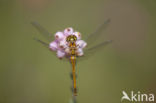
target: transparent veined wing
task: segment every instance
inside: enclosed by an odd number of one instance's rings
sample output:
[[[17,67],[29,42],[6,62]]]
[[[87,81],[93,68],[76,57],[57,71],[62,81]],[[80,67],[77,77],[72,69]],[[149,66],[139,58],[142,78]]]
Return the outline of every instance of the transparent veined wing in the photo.
[[[111,43],[112,43],[112,40],[108,40],[106,41],[105,41],[101,43],[100,43],[97,45],[86,49],[85,52],[92,52],[97,51],[102,48]]]
[[[34,40],[40,43],[46,47],[49,47],[49,44],[37,38],[34,38]]]
[[[103,32],[108,26],[111,20],[110,19],[106,19],[108,20],[104,21],[104,23],[97,28],[93,33],[89,34],[85,40],[87,43],[87,48],[91,47],[101,36],[103,33]],[[102,42],[103,42],[103,41],[102,40]]]
[[[82,57],[78,57],[78,61],[86,60],[87,59],[102,49],[108,45],[112,43],[112,40],[108,40],[106,41],[105,41],[94,46],[89,48],[84,49],[84,55]]]
[[[50,33],[43,27],[38,23],[36,22],[31,22],[32,25],[45,37],[45,39],[49,41],[50,43],[54,38],[54,36]]]
[[[112,43],[112,40],[104,40],[106,41],[103,40],[99,43],[96,44],[95,42],[98,40],[99,40],[99,38],[103,33],[103,32],[108,26],[110,22],[110,19],[107,19],[104,23],[95,30],[96,31],[88,35],[86,39],[84,40],[87,42],[87,46],[88,47],[84,48],[84,56],[78,58],[80,62],[82,60],[86,60],[86,58],[88,58],[92,56],[92,55],[98,51],[99,51],[106,46],[111,43]],[[95,45],[91,45],[94,43],[95,43]]]

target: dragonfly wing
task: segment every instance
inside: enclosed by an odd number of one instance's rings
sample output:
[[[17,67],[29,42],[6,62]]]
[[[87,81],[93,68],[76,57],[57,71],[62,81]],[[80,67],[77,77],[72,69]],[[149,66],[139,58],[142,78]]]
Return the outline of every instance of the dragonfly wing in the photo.
[[[88,46],[89,48],[91,44],[95,43],[95,41],[99,38],[103,31],[104,30],[107,28],[111,20],[109,19],[107,19],[104,23],[95,30],[96,31],[88,35],[86,39],[84,40],[87,42]]]
[[[33,39],[38,42],[47,47],[49,47],[49,44],[39,39],[35,38]]]
[[[111,41],[113,40],[108,40],[106,41],[105,41],[96,45],[96,46],[91,47],[86,49],[86,52],[98,51],[98,50],[107,45],[113,42]]]
[[[38,23],[36,22],[31,22],[32,25],[42,34],[45,38],[46,39],[50,42],[52,41],[53,37],[51,33],[50,33],[43,27]]]
[[[84,51],[84,56],[78,58],[78,60],[82,61],[80,60],[86,60],[87,59],[95,53],[99,51],[101,50],[99,49],[101,49],[111,43],[112,43],[112,40],[109,40],[105,41],[94,46],[89,48],[86,48]]]

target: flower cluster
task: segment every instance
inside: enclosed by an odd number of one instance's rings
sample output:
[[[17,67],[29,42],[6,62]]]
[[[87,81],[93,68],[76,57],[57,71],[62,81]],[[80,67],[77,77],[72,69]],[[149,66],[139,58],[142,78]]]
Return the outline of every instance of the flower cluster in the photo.
[[[87,44],[85,41],[81,40],[81,34],[78,32],[73,30],[73,28],[69,27],[70,28],[66,28],[63,32],[58,31],[60,32],[55,33],[55,40],[50,43],[49,46],[50,50],[55,51],[57,53],[57,57],[60,58],[66,57],[70,55],[70,49],[69,44],[66,40],[66,38],[70,35],[75,35],[77,38],[76,43],[75,41],[76,47],[76,52],[77,56],[83,56],[84,52],[83,54],[83,48],[85,48]]]

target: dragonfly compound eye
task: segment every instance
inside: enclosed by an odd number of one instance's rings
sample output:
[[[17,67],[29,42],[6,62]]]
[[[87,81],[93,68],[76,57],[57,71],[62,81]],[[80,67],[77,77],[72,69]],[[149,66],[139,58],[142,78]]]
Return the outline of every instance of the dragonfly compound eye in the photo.
[[[77,37],[75,35],[74,38],[75,42],[77,39]]]
[[[66,39],[67,43],[68,42],[70,41],[70,37],[69,35]]]
[[[74,42],[78,39],[77,38],[75,35],[71,35],[67,37],[66,41],[69,42]]]

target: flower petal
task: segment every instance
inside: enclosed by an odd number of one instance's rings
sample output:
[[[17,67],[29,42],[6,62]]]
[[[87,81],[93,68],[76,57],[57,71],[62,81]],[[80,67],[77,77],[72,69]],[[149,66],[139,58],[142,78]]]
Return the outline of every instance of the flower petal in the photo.
[[[85,48],[87,45],[88,44],[84,41],[82,40],[78,40],[77,39],[76,44],[79,48]]]
[[[64,52],[60,50],[58,50],[57,53],[57,57],[59,58],[63,58],[65,56],[65,52]]]
[[[75,32],[73,33],[77,38],[79,41],[81,38],[81,33],[79,32]]]
[[[59,47],[63,49],[67,47],[68,47],[66,40],[67,39],[64,39],[59,42]]]
[[[70,53],[70,50],[68,46],[66,49],[65,47],[65,53],[68,54]]]
[[[77,48],[77,52],[76,50],[78,56],[83,56],[83,54],[84,54],[82,49],[80,47],[78,50]]]
[[[49,48],[53,51],[56,51],[58,49],[58,45],[56,41],[54,41],[49,44]]]
[[[64,38],[64,34],[61,32],[57,32],[55,35],[55,39],[59,41],[63,39]]]
[[[73,33],[73,28],[69,27],[70,28],[66,28],[64,31],[64,35],[67,36],[74,34]]]

